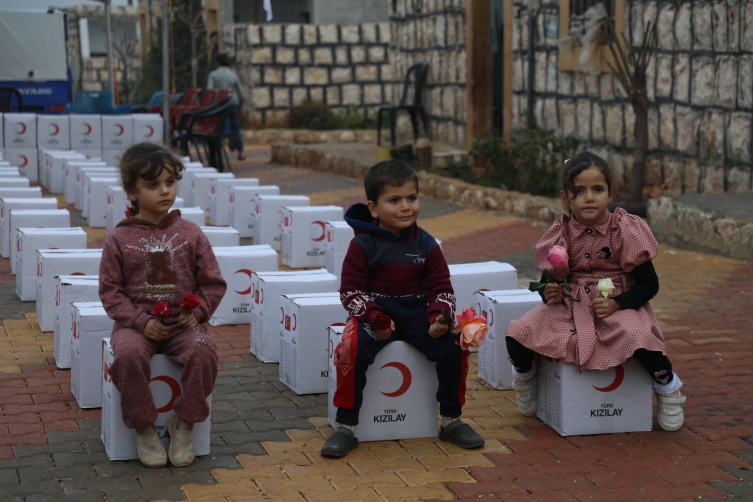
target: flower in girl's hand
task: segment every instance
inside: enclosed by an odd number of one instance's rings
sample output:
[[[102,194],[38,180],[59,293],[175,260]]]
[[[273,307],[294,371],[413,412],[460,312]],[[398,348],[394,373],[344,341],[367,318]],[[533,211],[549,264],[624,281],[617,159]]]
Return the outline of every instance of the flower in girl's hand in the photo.
[[[199,298],[192,294],[186,293],[184,296],[184,301],[180,302],[180,306],[186,314],[190,314],[194,308],[198,308],[200,306],[200,302]]]
[[[610,296],[615,288],[614,284],[610,278],[603,278],[598,281],[597,288],[598,294],[606,299]]]
[[[164,302],[161,302],[154,305],[154,310],[150,313],[158,317],[157,322],[162,324],[160,319],[163,317],[167,317],[173,314],[168,304]]]
[[[567,252],[564,247],[558,246],[553,246],[550,250],[546,258],[549,263],[556,269],[563,269],[567,267],[569,258]]]
[[[391,318],[385,314],[379,313],[374,318],[372,322],[373,327],[377,331],[382,331],[389,330],[391,326]]]
[[[459,343],[462,349],[466,350],[470,347],[477,348],[484,343],[488,330],[485,317],[475,315],[475,310],[471,307],[465,307],[462,313],[458,315],[455,326],[452,330],[454,334],[459,334]]]

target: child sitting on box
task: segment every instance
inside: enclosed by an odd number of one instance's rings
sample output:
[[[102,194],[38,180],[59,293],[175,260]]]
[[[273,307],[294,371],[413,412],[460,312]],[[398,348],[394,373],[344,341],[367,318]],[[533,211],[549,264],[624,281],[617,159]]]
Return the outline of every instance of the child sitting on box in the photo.
[[[456,344],[456,338],[442,322],[441,310],[455,311],[455,300],[448,267],[441,250],[434,238],[415,224],[419,214],[418,177],[410,166],[401,161],[385,161],[372,166],[366,174],[364,182],[368,205],[358,203],[349,208],[345,215],[346,222],[356,231],[344,260],[340,292],[343,305],[359,325],[351,340],[347,333],[338,348],[337,360],[341,364],[347,362],[353,367],[342,372],[339,364],[334,404],[337,408],[337,429],[323,445],[321,452],[325,456],[343,457],[358,445],[355,430],[359,417],[368,366],[373,363],[378,352],[392,341],[401,340],[411,344],[436,363],[439,386],[436,396],[439,403],[441,418],[440,439],[465,448],[475,448],[484,445],[484,439],[459,419],[465,399],[465,382],[468,370],[468,352]]]
[[[571,214],[555,222],[536,245],[535,256],[538,267],[552,273],[557,283],[548,283],[541,293],[545,305],[539,305],[519,319],[508,324],[506,335],[508,353],[513,364],[514,387],[520,413],[528,417],[536,412],[534,352],[577,365],[579,369],[602,370],[617,366],[632,356],[650,373],[657,400],[657,415],[660,426],[667,431],[679,430],[685,417],[681,406],[686,398],[679,393],[682,383],[672,369],[658,321],[649,303],[659,290],[658,278],[651,261],[658,253],[658,245],[648,226],[640,217],[631,215],[619,207],[613,214],[606,208],[613,195],[609,166],[603,159],[590,152],[583,152],[566,162],[561,174],[562,187],[559,198]],[[598,290],[600,279],[611,279],[614,290],[609,292],[608,280],[602,296]],[[567,279],[572,291],[561,285]]]
[[[176,198],[177,183],[184,168],[179,158],[164,147],[153,143],[131,145],[123,155],[120,168],[123,187],[130,200],[129,217],[121,221],[105,240],[99,274],[99,296],[107,313],[115,322],[111,338],[115,358],[109,373],[121,396],[124,424],[134,430],[140,460],[147,467],[158,468],[166,465],[168,455],[174,466],[189,466],[194,458],[192,424],[204,421],[210,412],[206,399],[212,393],[218,370],[217,349],[204,324],[210,318],[226,292],[226,285],[208,240],[197,224],[181,219],[180,210],[169,211]],[[181,380],[183,392],[174,402],[175,415],[168,421],[168,431],[171,441],[167,456],[154,425],[158,415],[150,388],[150,358],[158,352],[168,355],[173,362],[183,367]],[[196,295],[200,304],[175,316],[169,311],[158,312],[157,303],[166,303],[170,311],[180,312],[180,304],[186,294]],[[152,310],[157,315],[167,315],[163,322],[149,314]]]

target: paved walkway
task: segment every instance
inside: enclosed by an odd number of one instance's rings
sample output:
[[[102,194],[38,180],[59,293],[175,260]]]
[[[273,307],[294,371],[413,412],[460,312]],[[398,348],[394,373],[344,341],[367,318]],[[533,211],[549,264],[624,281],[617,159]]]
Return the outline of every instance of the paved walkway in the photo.
[[[745,378],[753,372],[748,361],[753,350],[745,316],[753,293],[753,265],[662,247],[655,263],[661,279],[661,291],[652,304],[664,327],[670,357],[686,384],[686,428],[676,433],[659,432],[563,438],[534,418],[519,417],[511,391],[493,391],[477,378],[473,357],[464,417],[488,439],[486,448],[469,452],[435,440],[365,443],[343,460],[322,459],[317,450],[332,431],[326,422],[326,395],[296,396],[278,381],[276,365],[263,365],[250,355],[248,326],[210,328],[219,348],[222,366],[213,397],[212,454],[197,460],[191,468],[147,470],[137,462],[108,462],[99,438],[99,410],[80,410],[70,392],[70,372],[56,370],[52,356],[52,334],[40,332],[34,318],[34,303],[16,302],[6,260],[0,260],[0,314],[5,319],[0,341],[7,348],[0,357],[0,486],[3,500],[91,500],[336,501],[449,500],[659,500],[724,499],[726,495],[751,496],[752,471],[745,470],[753,456],[753,445],[741,438],[753,436],[753,425],[747,415],[753,408],[753,385]],[[515,264],[521,286],[539,274],[532,263],[532,247],[546,230],[521,220],[425,198],[421,202],[421,225],[441,240],[450,264],[495,259]],[[236,174],[280,185],[282,192],[310,195],[313,204],[347,204],[363,200],[360,182],[303,169],[268,165],[268,148],[251,149],[248,160],[233,163]],[[91,231],[89,246],[101,247],[103,232]]]

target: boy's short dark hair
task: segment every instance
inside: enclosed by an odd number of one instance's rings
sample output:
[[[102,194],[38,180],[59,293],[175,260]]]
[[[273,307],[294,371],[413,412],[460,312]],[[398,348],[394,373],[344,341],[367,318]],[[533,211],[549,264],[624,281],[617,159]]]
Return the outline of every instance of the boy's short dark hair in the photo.
[[[372,166],[367,172],[364,178],[364,183],[367,199],[375,203],[388,186],[401,186],[411,181],[416,184],[416,189],[418,192],[419,182],[418,177],[414,170],[407,163],[397,160],[389,160],[380,162]]]
[[[228,55],[224,53],[217,55],[216,61],[222,66],[225,67],[229,67],[230,63]]]

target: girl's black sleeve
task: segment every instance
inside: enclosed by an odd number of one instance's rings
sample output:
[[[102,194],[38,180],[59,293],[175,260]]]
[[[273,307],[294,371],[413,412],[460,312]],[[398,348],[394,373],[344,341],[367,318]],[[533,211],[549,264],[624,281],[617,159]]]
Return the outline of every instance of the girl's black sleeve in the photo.
[[[634,277],[635,283],[630,289],[612,298],[619,303],[622,309],[638,309],[649,302],[659,291],[659,284],[658,277],[651,260],[649,260],[635,268],[632,273]]]

